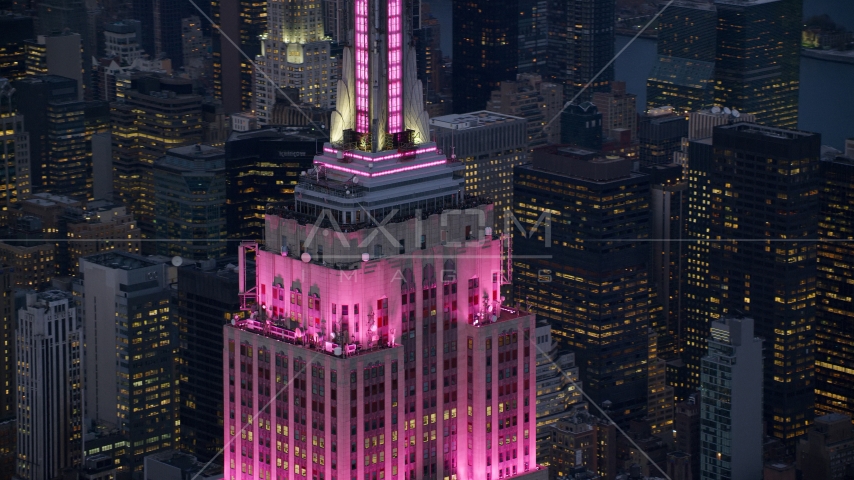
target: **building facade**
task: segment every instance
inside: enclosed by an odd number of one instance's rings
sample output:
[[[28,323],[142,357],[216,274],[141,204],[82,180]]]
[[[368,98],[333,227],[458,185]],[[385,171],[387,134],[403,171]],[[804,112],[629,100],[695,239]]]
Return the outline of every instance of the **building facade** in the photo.
[[[16,476],[24,480],[39,480],[59,477],[65,469],[78,466],[81,462],[83,418],[82,375],[82,325],[70,293],[51,290],[41,293],[27,293],[26,306],[19,311],[16,336],[17,384],[17,421],[18,435]]]
[[[175,358],[178,340],[177,329],[171,311],[171,298],[166,265],[138,255],[117,251],[112,251],[82,258],[80,267],[82,278],[77,287],[82,295],[80,302],[85,325],[86,358],[85,415],[87,422],[104,422],[116,429],[126,453],[119,462],[132,472],[142,472],[144,455],[175,448],[178,431],[178,383],[175,371]]]
[[[701,415],[700,480],[713,480],[725,478],[740,479],[760,478],[763,470],[762,441],[763,437],[762,416],[763,393],[762,388],[762,340],[754,336],[753,319],[725,317],[711,323],[711,336],[708,341],[708,354],[702,359],[701,396]]]
[[[321,108],[332,108],[335,104],[338,73],[337,57],[333,52],[331,43],[324,33],[323,12],[319,0],[300,0],[296,2],[287,2],[280,0],[269,0],[267,8],[268,13],[267,32],[262,41],[261,54],[255,58],[258,69],[255,73],[255,84],[253,109],[261,125],[272,124],[273,108],[278,103],[290,104],[294,103]],[[286,98],[282,94],[284,88],[293,93]]]
[[[15,323],[14,296],[13,269],[5,264],[0,264],[0,339],[3,343],[0,349],[0,393],[0,421],[14,420],[17,407],[17,400],[15,384],[16,373],[15,350]],[[5,426],[2,431],[7,432]]]
[[[516,167],[514,177],[514,215],[519,224],[513,236],[513,280],[515,301],[551,321],[553,334],[561,347],[575,353],[585,391],[594,402],[611,401],[614,420],[621,422],[646,415],[649,311],[650,307],[648,242],[650,189],[648,175],[632,172],[632,162],[618,157],[601,158],[594,152],[579,149],[555,147],[536,151],[533,164]],[[615,217],[610,212],[620,208],[624,214]]]
[[[3,147],[0,151],[0,160],[3,170],[3,188],[0,194],[0,221],[7,225],[10,220],[10,210],[18,203],[24,200],[31,194],[30,175],[30,136],[25,128],[24,117],[11,108],[12,94],[11,84],[4,78],[0,78],[0,130],[0,143]],[[4,97],[8,101],[6,109],[1,105]]]
[[[849,207],[854,199],[854,159],[847,157],[837,157],[834,161],[821,161],[820,213],[818,225],[818,237],[826,240],[818,244],[818,261],[816,331],[816,411],[824,413],[854,414],[854,373],[847,367],[854,359],[854,334],[847,327],[854,319],[854,311],[851,307],[852,285],[854,274],[849,266],[854,259],[854,236],[851,229],[854,224],[854,215]]]
[[[703,355],[710,322],[726,315],[741,312],[754,318],[757,336],[764,338],[772,354],[764,357],[765,419],[769,434],[793,446],[796,438],[806,433],[814,408],[814,357],[816,294],[816,243],[808,240],[816,238],[819,212],[819,135],[811,133],[760,126],[749,122],[714,127],[713,138],[690,142],[688,237],[688,264],[685,306],[685,346],[683,358],[688,368],[687,382],[693,387],[700,376],[700,359]],[[761,184],[754,181],[760,174],[764,180]],[[784,396],[787,402],[774,401]]]
[[[154,190],[153,163],[173,148],[201,143],[203,139],[202,108],[202,96],[193,93],[192,81],[176,78],[158,78],[154,76],[143,76],[131,80],[129,87],[122,92],[123,98],[111,104],[111,115],[113,170],[113,199],[127,206],[138,221],[144,238],[154,238]],[[144,250],[149,246],[143,245]]]
[[[491,236],[492,204],[464,195],[463,166],[438,153],[434,142],[428,142],[421,81],[417,81],[412,47],[404,54],[410,33],[404,17],[413,13],[394,0],[380,4],[357,0],[354,11],[355,45],[344,49],[339,99],[354,91],[353,102],[340,101],[332,124],[331,139],[296,188],[295,199],[267,214],[265,249],[243,244],[239,256],[241,292],[251,313],[225,326],[223,356],[224,438],[236,448],[225,450],[225,475],[243,479],[293,474],[331,478],[343,470],[355,477],[405,479],[546,478],[547,472],[536,464],[536,357],[533,315],[501,305],[501,242]],[[247,254],[255,253],[256,281],[253,289],[243,288]],[[392,27],[387,31],[366,31],[369,17]],[[366,86],[377,83],[382,94],[368,96]],[[384,218],[381,228],[370,219]]]
[[[213,64],[214,95],[223,102],[226,113],[249,112],[254,108],[255,73],[252,63],[241,54],[241,49],[251,60],[261,53],[261,36],[266,32],[269,19],[268,12],[268,2],[264,0],[223,0],[211,3],[211,18],[220,28],[212,29],[211,33]],[[234,47],[223,34],[238,43],[239,49]]]
[[[546,131],[546,126],[560,111],[563,106],[560,85],[543,81],[543,76],[532,74],[520,74],[513,80],[507,80],[500,82],[497,89],[492,92],[486,107],[487,111],[524,118],[528,121],[527,141],[529,150],[548,144],[558,143],[561,137],[559,118],[551,124]]]
[[[170,257],[179,256],[188,260],[220,259],[226,252],[226,189],[225,152],[218,148],[200,145],[192,145],[168,150],[166,156],[155,161],[153,170],[154,180],[154,213],[156,252]]]
[[[784,128],[797,128],[800,67],[800,45],[802,25],[802,0],[714,0],[718,16],[715,68],[715,104],[755,115],[758,123],[765,125]]]
[[[322,143],[326,136],[310,127],[268,127],[263,129],[232,133],[225,145],[227,185],[226,223],[228,231],[229,253],[236,252],[237,240],[249,240],[256,241],[264,238],[265,223],[264,218],[268,204],[277,203],[291,196],[302,172],[310,169],[315,155],[322,150]]]
[[[448,156],[453,156],[465,165],[466,193],[476,196],[488,196],[494,200],[495,221],[493,227],[495,232],[504,233],[504,213],[512,208],[512,189],[513,168],[527,161],[527,140],[528,122],[523,118],[484,111],[466,114],[443,116],[429,119],[438,148]]]
[[[219,261],[203,261],[196,265],[183,266],[177,270],[177,321],[179,329],[181,350],[178,362],[178,372],[181,378],[181,401],[180,410],[182,450],[190,453],[205,461],[214,458],[223,447],[223,435],[222,414],[224,406],[221,384],[223,376],[221,359],[223,348],[222,326],[242,311],[238,293],[237,258],[230,258]]]
[[[657,44],[657,58],[647,80],[647,108],[672,106],[677,113],[683,114],[712,106],[714,102],[714,72],[717,32],[717,12],[713,4],[703,2],[681,1],[672,4],[661,12],[659,19],[659,36]]]

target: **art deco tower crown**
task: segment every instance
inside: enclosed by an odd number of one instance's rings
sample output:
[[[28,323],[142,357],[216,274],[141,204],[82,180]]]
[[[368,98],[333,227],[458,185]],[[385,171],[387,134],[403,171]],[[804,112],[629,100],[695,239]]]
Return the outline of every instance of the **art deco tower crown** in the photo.
[[[375,152],[399,148],[403,145],[413,145],[428,142],[428,120],[423,103],[421,82],[417,79],[415,51],[411,43],[411,25],[404,0],[355,0],[350,46],[344,49],[342,77],[338,82],[337,108],[332,117],[330,137],[333,144],[339,144],[346,150],[354,149]]]

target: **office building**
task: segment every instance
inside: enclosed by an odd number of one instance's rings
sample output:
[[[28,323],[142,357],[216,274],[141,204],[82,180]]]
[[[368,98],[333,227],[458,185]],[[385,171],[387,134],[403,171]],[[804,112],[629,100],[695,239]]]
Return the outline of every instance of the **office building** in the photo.
[[[48,286],[55,275],[55,257],[56,251],[54,243],[47,240],[43,243],[31,241],[20,241],[12,239],[0,242],[0,264],[11,266],[13,283],[16,288],[29,289],[35,289]]]
[[[141,24],[142,30],[141,42],[143,50],[153,57],[158,57],[162,56],[170,59],[174,68],[179,68],[183,66],[183,55],[182,42],[181,19],[185,17],[184,12],[184,6],[179,2],[155,0],[131,0],[131,18],[138,20]]]
[[[545,130],[546,125],[560,112],[562,105],[562,99],[560,85],[545,82],[540,75],[530,74],[520,74],[513,80],[501,81],[497,89],[493,91],[487,103],[486,110],[493,112],[524,118],[528,121],[527,141],[529,151],[544,145],[558,143],[561,137],[559,117]],[[459,110],[455,104],[455,110]]]
[[[478,0],[474,1],[454,0],[452,4],[453,12],[452,36],[453,42],[452,56],[453,60],[452,85],[454,112],[460,113],[484,110],[491,94],[502,82],[511,81],[516,78],[520,52],[518,48],[520,16],[514,15],[520,8],[520,0],[504,0],[494,1]]]
[[[136,20],[124,20],[119,22],[104,24],[105,53],[105,57],[110,58],[114,58],[118,57],[120,65],[132,65],[137,59],[141,58],[144,52],[141,46],[142,30],[142,26],[140,22]]]
[[[254,59],[261,54],[261,36],[266,32],[269,19],[267,0],[223,0],[211,3],[211,18],[220,28],[212,29],[211,33],[214,79],[214,95],[223,102],[227,114],[253,111],[254,105],[255,71],[249,59]],[[236,42],[240,48],[235,48],[223,35]],[[248,58],[244,57],[241,51],[245,53]]]
[[[47,109],[48,124],[46,141],[48,152],[45,173],[47,182],[43,184],[43,190],[58,195],[92,198],[93,176],[91,153],[87,152],[89,145],[86,138],[85,111],[85,103],[80,101],[48,102]]]
[[[708,353],[702,360],[701,389],[701,418],[700,479],[750,479],[759,478],[763,471],[762,440],[764,436],[762,422],[763,395],[762,340],[754,336],[754,322],[752,318],[724,317],[720,320],[711,322],[711,335],[708,340]]]
[[[83,66],[81,54],[81,36],[76,33],[58,33],[49,35],[39,35],[34,39],[25,41],[27,75],[53,75],[72,79],[76,81],[77,87],[75,100],[83,100]]]
[[[52,103],[61,104],[78,101],[78,82],[73,79],[55,75],[38,75],[27,77],[13,83],[16,93],[15,98],[27,98],[26,102],[17,102],[17,112],[25,118],[25,129],[29,134],[30,178],[30,188],[34,191],[41,191],[42,187],[47,187],[48,181],[47,166],[52,153],[55,158],[60,152],[51,152],[48,140],[49,122],[48,105]]]
[[[19,80],[26,76],[26,58],[25,41],[34,38],[34,21],[33,17],[9,13],[0,15],[0,78],[5,78],[11,81]]]
[[[602,115],[596,106],[590,102],[573,103],[563,110],[560,120],[561,130],[560,143],[596,151],[600,150],[603,144],[602,137],[603,128],[602,121]]]
[[[3,176],[2,193],[0,193],[0,222],[9,226],[11,210],[20,202],[27,198],[31,194],[30,175],[30,136],[25,128],[24,117],[11,108],[14,90],[5,78],[0,78],[0,130],[0,143],[2,147],[0,154],[2,160]],[[8,103],[5,109],[2,105],[4,96]]]
[[[562,86],[564,101],[589,101],[595,92],[609,92],[610,83],[614,81],[614,65],[609,63],[614,56],[616,2],[612,0],[574,0],[570,2],[551,0],[548,4],[548,40],[545,78],[549,81]]]
[[[15,286],[12,275],[13,269],[5,264],[0,263],[0,341],[2,345],[0,349],[0,421],[4,422],[10,419],[14,419],[17,408],[16,403],[15,374],[15,331],[14,290]],[[8,432],[8,427],[0,427],[0,432]],[[4,458],[9,452],[0,452],[0,458]]]
[[[659,17],[659,27],[657,47],[657,58],[648,77],[646,88],[647,94],[647,109],[670,106],[680,115],[710,107],[714,104],[714,72],[717,32],[717,12],[713,4],[694,0],[684,0],[675,2],[662,11]]]
[[[81,369],[83,337],[82,326],[71,293],[53,290],[40,293],[27,293],[26,306],[19,311],[16,344],[17,374],[17,421],[18,435],[16,476],[24,480],[58,479],[65,469],[78,466],[81,460],[83,415],[82,382],[83,375]]]
[[[402,6],[391,1],[380,5],[358,0],[355,7],[356,42],[343,53],[344,73],[338,98],[355,91],[353,102],[339,102],[328,142],[309,173],[300,179],[294,200],[267,214],[265,249],[242,244],[239,257],[242,296],[253,313],[224,326],[225,441],[235,446],[224,450],[225,475],[286,476],[299,469],[300,475],[332,477],[342,467],[358,478],[472,478],[485,473],[493,478],[546,479],[547,471],[536,464],[534,316],[501,305],[501,242],[491,237],[492,205],[464,195],[463,165],[447,160],[427,138],[427,123],[411,45],[403,63],[409,33]],[[244,288],[246,256],[254,251],[257,278],[253,290]],[[282,401],[256,415],[258,405],[269,403],[275,394],[301,399],[293,405]],[[378,17],[381,24],[401,25],[401,30],[367,31],[367,19]],[[389,58],[400,59],[401,71],[375,64]],[[387,119],[374,119],[379,105],[389,105]],[[367,222],[382,217],[387,236]],[[364,87],[378,82],[380,95],[368,95]],[[252,426],[240,431],[248,415],[255,415]],[[369,45],[379,45],[379,52],[367,55]]]
[[[223,397],[221,385],[223,375],[221,358],[223,349],[222,325],[242,312],[238,291],[237,259],[234,257],[218,261],[209,260],[179,268],[177,274],[177,317],[180,333],[179,373],[182,379],[180,413],[182,450],[206,460],[214,458],[223,447],[222,427]]]
[[[765,420],[769,435],[781,440],[791,447],[797,437],[805,434],[814,409],[814,360],[816,272],[816,242],[819,208],[819,134],[738,123],[715,127],[713,139],[690,141],[689,153],[688,258],[684,320],[685,334],[683,359],[688,367],[688,383],[692,388],[700,377],[699,366],[710,322],[726,315],[741,312],[754,318],[757,336],[764,338],[773,354],[764,357]],[[763,183],[755,181],[762,174]]]
[[[799,441],[797,452],[797,469],[803,472],[804,478],[821,478],[831,480],[845,480],[849,477],[854,460],[854,435],[850,416],[837,413],[832,413],[816,418],[807,435]]]
[[[854,319],[854,309],[851,305],[851,286],[854,281],[854,273],[849,266],[854,259],[854,212],[850,209],[854,198],[854,159],[847,157],[838,157],[832,161],[821,161],[820,212],[818,226],[818,237],[825,240],[818,243],[817,302],[815,329],[816,333],[816,388],[816,411],[824,413],[839,413],[851,416],[854,412],[854,372],[848,367],[854,359],[854,334],[848,327]]]
[[[513,280],[515,300],[551,322],[553,333],[561,347],[575,353],[585,391],[594,402],[611,401],[614,420],[621,422],[646,415],[649,311],[650,307],[648,246],[650,189],[648,175],[632,172],[632,161],[616,157],[601,158],[594,152],[566,147],[535,150],[533,164],[516,167],[514,177],[514,219],[519,225],[513,236]],[[609,214],[617,207],[625,212],[620,217]]]
[[[592,94],[591,102],[597,107],[602,116],[602,123],[603,137],[620,140],[623,135],[628,135],[630,144],[636,140],[637,122],[636,94],[626,93],[625,82],[614,81],[610,85],[610,91],[599,91]]]
[[[111,103],[111,111],[113,166],[113,199],[127,206],[138,221],[144,238],[154,238],[154,190],[153,167],[155,160],[166,155],[168,149],[201,143],[203,138],[202,111],[203,98],[193,92],[192,81],[175,78],[160,78],[153,76],[143,76],[131,80],[130,88],[123,91],[123,100]]]
[[[494,232],[504,233],[504,212],[512,209],[512,192],[513,168],[527,161],[527,142],[528,122],[524,118],[485,111],[443,116],[430,119],[432,133],[439,149],[449,157],[453,156],[465,165],[466,193],[476,196],[487,196],[494,200],[495,221],[493,226]]]
[[[226,214],[230,253],[236,252],[237,239],[257,241],[264,238],[264,219],[268,204],[277,203],[292,195],[301,173],[311,168],[314,156],[322,150],[322,142],[328,137],[310,127],[268,127],[258,130],[232,133],[225,145],[227,184],[227,197]]]
[[[638,126],[639,158],[641,166],[662,165],[668,165],[674,162],[673,154],[681,148],[682,138],[688,137],[688,130],[689,122],[686,116],[675,113],[672,107],[651,108],[646,112],[638,115]]]
[[[121,433],[125,455],[121,461],[132,472],[142,472],[144,456],[176,447],[178,431],[178,379],[175,373],[175,353],[178,346],[178,333],[170,308],[171,290],[168,284],[166,264],[118,250],[82,258],[80,262],[81,282],[77,287],[82,294],[80,302],[86,335],[85,380],[85,417],[87,422],[104,422],[114,425]]]
[[[338,75],[338,60],[332,49],[332,45],[325,36],[322,9],[317,7],[315,0],[302,0],[287,3],[276,0],[268,0],[268,29],[262,43],[261,54],[255,58],[258,70],[255,74],[255,84],[253,109],[261,125],[273,124],[272,117],[274,106],[278,103],[289,105],[293,103],[310,105],[319,108],[332,108],[335,104]],[[293,88],[287,99],[281,94],[284,88]]]
[[[585,409],[562,418],[547,428],[549,434],[545,443],[547,447],[538,454],[548,466],[550,480],[556,480],[566,478],[574,479],[599,478],[599,463],[597,429],[598,419],[588,414]],[[587,473],[589,476],[579,476]]]
[[[714,0],[718,17],[715,68],[715,104],[755,115],[757,123],[782,128],[797,128],[800,66],[800,45],[802,25],[802,0]]]
[[[155,161],[153,169],[154,179],[154,220],[157,255],[178,256],[190,260],[199,260],[222,257],[226,250],[225,240],[227,236],[225,211],[226,193],[225,155],[223,150],[213,147],[197,145],[168,149],[166,156]]]
[[[60,259],[59,264],[65,268],[60,270],[62,275],[75,275],[79,272],[80,258],[99,253],[115,250],[138,254],[141,248],[141,233],[133,216],[128,212],[126,207],[101,200],[87,202],[85,207],[67,209],[62,219],[60,234],[65,234],[70,241],[57,243],[59,255],[66,255],[66,258]]]

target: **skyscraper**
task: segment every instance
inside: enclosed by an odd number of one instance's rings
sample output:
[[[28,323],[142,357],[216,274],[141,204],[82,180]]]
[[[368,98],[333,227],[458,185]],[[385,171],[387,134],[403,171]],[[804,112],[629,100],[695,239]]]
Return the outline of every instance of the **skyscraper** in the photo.
[[[762,475],[763,463],[762,407],[763,401],[762,378],[762,339],[754,337],[753,319],[725,317],[711,323],[711,335],[708,341],[708,353],[702,360],[701,391],[701,434],[703,441],[700,448],[700,480],[712,480],[725,478],[740,479],[758,478]]]
[[[330,108],[335,105],[335,88],[337,84],[337,60],[332,51],[332,44],[325,35],[320,0],[303,0],[287,2],[279,0],[268,0],[268,30],[263,40],[261,54],[255,59],[259,70],[255,72],[254,109],[261,125],[272,123],[273,106],[277,103],[302,103],[320,108]],[[295,95],[289,93],[290,101],[280,95],[283,88],[292,88]]]
[[[178,256],[188,260],[220,259],[226,253],[226,186],[225,155],[223,150],[213,147],[197,145],[168,149],[166,156],[155,161],[153,169],[154,181],[154,206],[155,234],[157,239],[156,250],[159,255]]]
[[[851,207],[854,196],[854,159],[838,156],[835,160],[821,162],[822,182],[819,192],[821,209],[818,226],[818,237],[824,239],[818,246],[818,264],[816,326],[816,411],[823,413],[841,413],[851,416],[854,412],[854,375],[848,367],[853,359],[854,332],[850,329],[854,316],[854,309],[851,305],[853,272],[849,266],[854,262],[854,235],[851,230],[854,225],[854,212]]]
[[[177,268],[177,321],[179,329],[181,351],[179,356],[178,371],[181,376],[181,399],[180,412],[182,449],[193,454],[206,461],[215,457],[223,446],[223,391],[221,386],[223,375],[221,362],[223,347],[222,326],[231,318],[240,313],[241,304],[238,295],[238,273],[236,269],[236,257],[217,261],[206,261]]]
[[[39,191],[49,185],[48,176],[48,165],[52,153],[56,155],[62,152],[51,152],[48,140],[49,122],[48,105],[52,103],[59,104],[78,101],[78,84],[74,79],[53,75],[37,75],[28,77],[13,83],[17,92],[15,97],[27,98],[26,101],[18,102],[18,112],[23,116],[29,136],[30,177],[29,182],[32,191]]]
[[[586,394],[599,404],[607,400],[612,402],[613,415],[618,422],[646,415],[647,379],[647,330],[649,326],[650,293],[648,288],[650,259],[647,239],[649,235],[649,176],[632,171],[632,161],[617,157],[601,158],[594,152],[573,148],[554,148],[535,151],[533,164],[516,167],[514,178],[514,213],[520,226],[513,236],[513,277],[515,299],[552,322],[552,334],[561,346],[575,353]],[[623,211],[618,217],[609,213],[616,209]]]
[[[322,142],[327,136],[311,127],[268,127],[264,129],[233,133],[225,146],[226,157],[227,197],[226,213],[230,254],[236,253],[237,240],[256,240],[264,238],[264,218],[268,204],[277,203],[293,194],[301,173],[311,168],[314,155],[322,149]]]
[[[427,120],[405,17],[409,14],[403,2],[355,1],[354,45],[344,49],[338,108],[332,120],[331,139],[296,188],[296,199],[268,214],[265,249],[243,244],[240,251],[241,294],[254,310],[248,319],[224,326],[224,438],[235,446],[225,450],[226,475],[287,476],[298,469],[308,477],[334,477],[342,469],[359,478],[506,478],[545,479],[547,470],[537,467],[535,417],[536,358],[533,316],[501,305],[501,244],[491,236],[492,206],[481,199],[465,197],[462,166],[437,153],[435,144],[427,141]],[[256,287],[244,289],[246,257],[255,250]],[[368,27],[368,18],[379,18],[379,26]],[[382,229],[370,219],[383,218]]]
[[[495,219],[493,227],[496,232],[503,233],[503,220],[505,210],[512,209],[512,189],[513,168],[525,162],[527,158],[527,140],[528,122],[524,118],[484,111],[467,114],[442,116],[430,119],[437,145],[448,156],[454,155],[465,167],[466,193],[476,196],[489,196],[495,203]]]
[[[10,81],[22,79],[26,74],[26,57],[24,41],[34,38],[34,21],[33,17],[8,13],[0,16],[0,77],[9,79]]]
[[[608,92],[614,77],[614,66],[607,63],[614,57],[616,0],[550,0],[548,4],[548,41],[544,79],[563,87],[563,96],[565,101],[571,100],[591,81],[590,85],[576,101],[590,100],[594,92]],[[601,76],[595,76],[602,70]]]
[[[211,3],[211,19],[221,28],[211,29],[214,79],[214,95],[222,100],[226,113],[249,112],[254,108],[255,71],[250,60],[261,54],[261,36],[266,32],[269,19],[267,0],[222,0]],[[238,48],[231,44],[225,36],[237,43]],[[249,58],[244,57],[240,50],[244,52]]]
[[[675,113],[672,107],[650,108],[646,113],[638,114],[638,122],[639,158],[641,166],[662,165],[668,165],[674,162],[673,154],[680,149],[683,138],[688,136],[688,120],[684,115]]]
[[[162,55],[171,60],[173,68],[180,68],[183,64],[182,38],[181,21],[184,11],[184,5],[179,2],[167,0],[131,0],[132,6],[132,18],[141,22],[142,26],[142,44],[143,50],[153,56],[158,56]]]
[[[53,290],[48,292],[27,294],[26,306],[19,311],[16,343],[17,373],[17,416],[18,438],[16,475],[23,480],[39,480],[59,477],[65,469],[79,465],[81,460],[83,415],[81,360],[83,339],[82,325],[70,293]]]
[[[517,0],[453,0],[453,25],[452,29],[453,45],[453,112],[462,113],[483,110],[492,91],[496,89],[501,82],[515,79],[519,60],[519,51],[518,47],[520,18],[518,14],[521,1]]]
[[[201,143],[203,136],[202,113],[202,96],[193,93],[192,82],[184,79],[144,76],[131,80],[131,88],[123,91],[124,99],[111,104],[111,118],[113,150],[113,199],[125,204],[138,220],[144,238],[154,238],[154,198],[153,167],[154,161],[165,155],[168,149]],[[154,245],[142,245],[149,248]]]
[[[178,381],[175,371],[175,353],[178,347],[177,329],[170,309],[172,292],[168,284],[166,265],[138,255],[116,251],[84,257],[80,262],[82,298],[80,304],[85,323],[86,341],[85,416],[88,422],[106,422],[119,430],[127,443],[126,456],[120,461],[134,472],[141,472],[145,455],[173,448],[177,443],[178,423]]]
[[[718,17],[718,28],[715,67],[715,103],[722,107],[734,108],[742,112],[756,115],[757,123],[770,126],[796,128],[798,123],[798,107],[801,27],[803,0],[715,0]]]
[[[602,121],[602,115],[596,106],[590,102],[583,102],[570,104],[561,114],[561,139],[560,143],[577,146],[586,149],[597,151],[602,148],[602,135],[603,128]]]
[[[41,35],[25,42],[27,75],[54,75],[74,79],[77,83],[76,100],[82,100],[84,95],[83,80],[83,71],[89,69],[84,69],[81,54],[81,36],[76,33],[63,32],[49,35]]]
[[[714,67],[717,32],[717,12],[713,4],[702,1],[685,0],[675,2],[662,11],[659,20],[659,36],[657,44],[657,58],[647,81],[647,108],[671,106],[679,113],[694,111],[707,107],[711,107],[714,102]]]
[[[819,208],[819,135],[746,123],[715,127],[713,139],[690,142],[688,235],[689,243],[686,294],[684,299],[686,333],[684,359],[689,369],[688,381],[695,386],[700,378],[700,363],[711,321],[740,312],[755,318],[756,335],[764,338],[770,353],[764,357],[765,420],[769,434],[793,446],[796,437],[804,434],[813,414],[814,400],[814,335],[816,280],[816,239]]]
[[[0,151],[0,161],[2,161],[2,193],[0,193],[0,222],[6,225],[10,224],[10,210],[19,202],[27,198],[31,194],[30,175],[30,137],[24,126],[24,117],[13,108],[13,94],[15,90],[6,78],[0,78],[0,131],[0,143],[3,147]],[[3,99],[7,101],[5,109],[3,105]]]
[[[545,131],[545,125],[560,112],[562,105],[561,86],[544,81],[542,75],[530,74],[520,74],[513,79],[506,79],[492,92],[486,105],[486,110],[524,118],[528,121],[527,144],[529,151],[541,146],[551,143],[557,143],[561,136],[559,121],[551,124],[550,130]]]

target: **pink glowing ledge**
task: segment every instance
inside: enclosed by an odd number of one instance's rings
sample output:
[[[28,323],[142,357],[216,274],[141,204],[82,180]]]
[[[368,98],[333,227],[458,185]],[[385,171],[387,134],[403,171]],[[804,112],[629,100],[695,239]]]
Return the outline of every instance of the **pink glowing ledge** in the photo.
[[[366,172],[337,165],[323,162],[316,162],[317,165],[321,165],[330,169],[371,178],[383,176],[402,172],[420,169],[440,165],[447,163],[447,160],[443,159],[443,160],[393,169],[380,172]]]
[[[375,162],[401,158],[407,156],[411,156],[413,152],[400,152],[390,151],[390,153],[375,157],[359,154],[352,151],[343,151],[343,157],[371,162]],[[432,153],[437,151],[437,147],[427,147],[415,150],[415,154],[418,155],[426,153]],[[328,147],[324,147],[323,152],[333,155],[337,155],[340,150]]]

